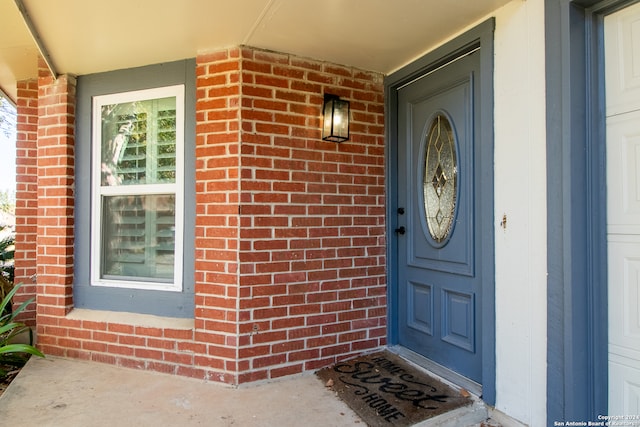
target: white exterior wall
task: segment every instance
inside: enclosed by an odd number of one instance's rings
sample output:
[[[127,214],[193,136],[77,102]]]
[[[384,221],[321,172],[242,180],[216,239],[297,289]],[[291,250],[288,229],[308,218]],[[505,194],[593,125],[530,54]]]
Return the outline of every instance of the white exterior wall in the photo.
[[[514,0],[496,12],[494,89],[495,93],[495,189],[496,351],[496,409],[530,426],[546,426],[547,318],[546,157],[544,0]],[[505,229],[499,225],[504,214],[507,219]]]

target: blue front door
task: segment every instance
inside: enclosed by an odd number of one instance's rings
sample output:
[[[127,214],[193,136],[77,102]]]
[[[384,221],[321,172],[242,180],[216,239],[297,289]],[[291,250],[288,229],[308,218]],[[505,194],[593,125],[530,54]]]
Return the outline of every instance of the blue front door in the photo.
[[[480,52],[476,51],[455,60],[433,72],[398,89],[397,214],[396,234],[398,251],[396,320],[398,344],[477,383],[482,385],[482,302],[483,294],[482,271],[483,263],[492,262],[493,253],[482,253],[482,233],[480,229],[480,203],[484,191],[492,191],[492,181],[482,179],[479,164],[482,147],[477,137],[480,120]]]

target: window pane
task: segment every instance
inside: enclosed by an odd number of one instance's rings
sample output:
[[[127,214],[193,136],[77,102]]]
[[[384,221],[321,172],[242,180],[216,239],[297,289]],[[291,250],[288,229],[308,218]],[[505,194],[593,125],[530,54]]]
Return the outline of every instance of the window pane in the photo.
[[[457,180],[458,168],[455,141],[452,127],[447,117],[439,113],[432,121],[426,142],[427,146],[423,182],[423,190],[426,220],[431,237],[440,244],[448,238],[453,228],[455,211],[457,199]]]
[[[176,178],[176,97],[130,102],[102,106],[101,111],[101,158],[102,186],[110,186],[140,184],[173,183]]]
[[[101,277],[107,279],[117,279],[130,278],[139,281],[172,282],[174,275],[175,239],[175,195],[139,195],[137,196],[112,196],[103,198],[102,222],[103,226],[102,247],[103,259]]]

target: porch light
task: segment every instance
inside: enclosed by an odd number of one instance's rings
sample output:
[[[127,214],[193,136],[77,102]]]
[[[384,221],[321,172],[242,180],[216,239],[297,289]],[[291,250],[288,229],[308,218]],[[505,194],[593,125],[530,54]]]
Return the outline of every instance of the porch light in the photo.
[[[323,140],[333,142],[342,142],[349,139],[349,120],[350,106],[349,101],[342,100],[336,95],[325,94],[324,99],[323,113],[324,117],[322,137]]]

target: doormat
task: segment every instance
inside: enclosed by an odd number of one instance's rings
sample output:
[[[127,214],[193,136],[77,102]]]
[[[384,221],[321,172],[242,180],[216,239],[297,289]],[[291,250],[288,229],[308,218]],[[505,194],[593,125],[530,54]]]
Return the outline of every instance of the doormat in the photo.
[[[317,376],[332,390],[371,427],[388,426],[410,426],[432,417],[473,403],[469,393],[464,390],[456,390],[421,371],[399,357],[387,351],[383,351],[342,362],[318,371]]]

